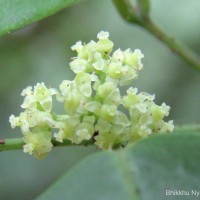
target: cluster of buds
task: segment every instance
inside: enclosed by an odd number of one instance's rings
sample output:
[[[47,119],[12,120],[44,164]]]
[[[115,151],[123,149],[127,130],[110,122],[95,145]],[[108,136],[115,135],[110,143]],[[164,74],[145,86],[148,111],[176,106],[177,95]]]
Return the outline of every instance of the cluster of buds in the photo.
[[[138,77],[138,71],[143,68],[141,60],[144,56],[139,49],[132,51],[128,49],[123,52],[120,48],[112,53],[114,44],[109,38],[109,33],[102,31],[97,35],[98,41],[91,41],[87,44],[83,44],[80,40],[71,48],[78,54],[70,63],[71,70],[76,74],[74,80],[63,80],[59,87],[59,91],[53,88],[47,88],[43,83],[39,83],[33,88],[29,86],[21,94],[26,97],[21,107],[25,110],[17,118],[12,114],[9,120],[12,128],[20,125],[24,138],[24,152],[31,154],[38,158],[42,158],[51,150],[52,146],[51,140],[54,138],[61,143],[65,140],[69,140],[75,144],[80,144],[84,141],[94,139],[96,145],[102,149],[110,149],[123,147],[132,142],[153,134],[169,132],[173,131],[173,121],[164,122],[163,118],[169,114],[170,107],[164,103],[159,106],[154,103],[154,96],[144,92],[138,93],[137,88],[130,87],[127,91],[125,95],[121,95],[121,87],[132,84],[132,81]],[[59,115],[52,112],[52,97],[54,94],[57,101],[64,103],[65,115]]]

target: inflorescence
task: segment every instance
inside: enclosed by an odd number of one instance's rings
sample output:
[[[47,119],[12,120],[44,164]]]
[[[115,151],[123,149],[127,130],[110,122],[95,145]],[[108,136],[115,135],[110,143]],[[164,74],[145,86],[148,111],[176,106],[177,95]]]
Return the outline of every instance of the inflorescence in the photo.
[[[92,40],[88,44],[84,44],[80,41],[71,47],[73,51],[77,51],[77,56],[70,63],[71,70],[76,74],[74,80],[63,80],[59,87],[59,91],[53,88],[47,88],[44,83],[37,83],[33,88],[30,86],[23,90],[21,95],[25,97],[21,107],[25,110],[18,116],[11,115],[9,119],[12,129],[20,125],[25,144],[23,152],[31,154],[38,158],[42,158],[53,148],[52,141],[53,136],[60,144],[65,140],[69,140],[75,144],[79,144],[86,140],[94,139],[96,145],[102,149],[108,149],[126,146],[127,144],[150,135],[160,133],[170,132],[174,129],[173,121],[164,122],[163,118],[169,114],[170,107],[164,103],[159,106],[154,103],[154,96],[144,92],[138,93],[137,88],[130,87],[127,91],[125,95],[122,95],[120,90],[122,86],[130,85],[134,79],[138,78],[138,71],[143,68],[141,60],[144,56],[139,49],[132,51],[128,49],[123,52],[120,48],[112,53],[114,44],[109,38],[109,33],[102,31],[97,35],[98,41],[96,42]],[[55,100],[64,103],[65,115],[59,115],[52,112],[52,96],[55,95]]]

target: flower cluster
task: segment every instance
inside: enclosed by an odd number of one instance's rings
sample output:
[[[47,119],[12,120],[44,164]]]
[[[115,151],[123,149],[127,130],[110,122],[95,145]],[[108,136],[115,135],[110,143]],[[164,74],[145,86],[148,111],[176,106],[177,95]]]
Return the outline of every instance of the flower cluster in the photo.
[[[71,70],[76,74],[74,80],[63,80],[58,89],[48,88],[43,83],[39,83],[33,88],[29,86],[21,94],[26,97],[21,107],[25,110],[17,118],[12,114],[9,120],[12,128],[20,126],[23,134],[25,143],[24,148],[24,152],[31,154],[38,158],[43,158],[51,149],[53,145],[51,141],[53,137],[61,143],[65,140],[69,140],[76,145],[86,140],[94,139],[97,146],[102,149],[108,149],[126,146],[129,143],[148,136],[154,134],[165,132],[171,132],[173,129],[173,121],[166,122],[162,119],[169,114],[170,107],[164,103],[159,106],[154,103],[154,96],[144,92],[138,93],[137,88],[130,87],[127,91],[125,95],[121,94],[120,87],[131,84],[133,80],[138,77],[138,71],[143,68],[141,60],[144,56],[139,49],[132,51],[128,49],[123,52],[120,48],[112,53],[114,44],[109,38],[109,33],[102,31],[97,35],[98,41],[91,41],[87,44],[83,44],[80,40],[71,48],[78,54],[70,63]],[[55,95],[57,100],[64,103],[65,115],[59,115],[52,112],[52,96]]]
[[[56,123],[53,119],[51,112],[52,108],[52,95],[57,93],[55,89],[49,89],[42,83],[38,83],[34,88],[30,87],[30,86],[23,90],[21,94],[23,96],[25,96],[23,104],[20,106],[25,110],[17,117],[11,115],[9,119],[12,129],[19,125],[24,136],[24,142],[26,143],[24,146],[24,152],[31,154],[39,158],[45,157],[47,151],[48,152],[51,150],[52,146],[51,140],[52,136],[51,131],[53,127],[55,127]]]

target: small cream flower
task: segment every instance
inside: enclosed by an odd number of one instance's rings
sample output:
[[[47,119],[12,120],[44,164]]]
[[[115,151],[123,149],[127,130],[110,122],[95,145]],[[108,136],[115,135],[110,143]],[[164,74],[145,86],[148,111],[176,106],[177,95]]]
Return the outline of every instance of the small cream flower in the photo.
[[[77,41],[79,42],[75,42],[77,43],[70,48],[74,51],[75,49],[77,52],[81,50],[83,47],[82,42],[81,41]]]
[[[97,38],[101,40],[101,39],[105,39],[109,38],[109,32],[103,31],[102,31],[97,34]]]
[[[20,121],[19,117],[15,117],[13,114],[9,117],[9,121],[11,125],[11,126],[13,130],[16,126],[20,126]]]

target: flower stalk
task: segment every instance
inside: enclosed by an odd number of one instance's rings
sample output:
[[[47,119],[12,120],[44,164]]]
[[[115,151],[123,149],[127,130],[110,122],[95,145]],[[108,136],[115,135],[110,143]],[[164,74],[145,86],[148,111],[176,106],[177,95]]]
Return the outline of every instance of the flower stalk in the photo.
[[[15,150],[21,150],[25,144],[25,143],[23,140],[23,138],[14,138],[10,139],[0,139],[0,152],[4,151]],[[51,143],[52,141],[53,147],[71,146],[83,146],[94,145],[95,140],[92,137],[90,140],[86,140],[79,144],[74,144],[69,140],[64,140],[63,143],[58,142],[55,138],[52,138]],[[200,132],[200,125],[198,124],[192,124],[190,125],[176,126],[174,130],[175,131],[187,131],[189,132],[196,131]]]
[[[19,150],[23,149],[23,147],[25,144],[24,140],[22,139],[24,138],[13,138],[11,139],[1,139],[0,142],[0,152],[4,151],[15,150]],[[57,141],[53,138],[51,141],[51,142],[53,145],[53,147],[70,146],[83,146],[94,145],[94,140],[93,138],[87,141],[83,141],[82,143],[77,145],[78,144],[73,144],[72,142],[68,140],[64,140],[63,143],[61,143]]]

